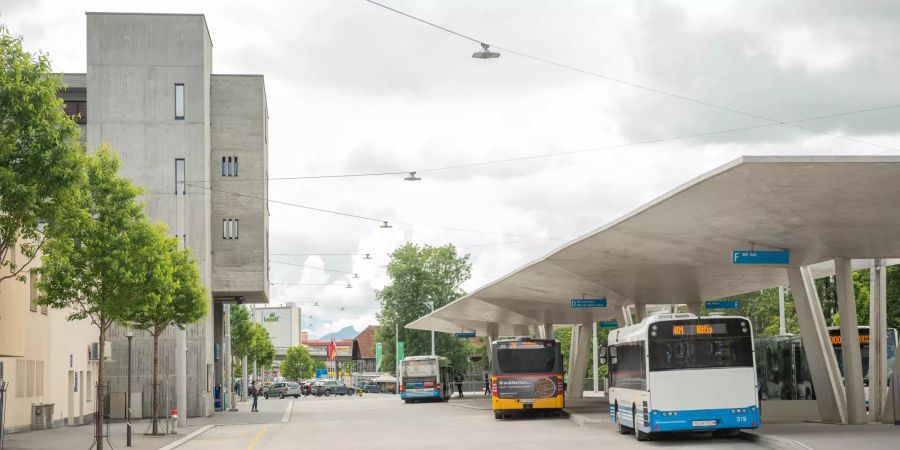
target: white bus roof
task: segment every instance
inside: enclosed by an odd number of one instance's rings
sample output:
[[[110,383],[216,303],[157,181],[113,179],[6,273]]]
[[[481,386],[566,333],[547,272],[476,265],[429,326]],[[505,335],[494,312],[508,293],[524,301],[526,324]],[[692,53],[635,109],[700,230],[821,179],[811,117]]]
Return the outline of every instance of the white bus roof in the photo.
[[[406,361],[411,361],[432,360],[449,360],[448,358],[441,356],[423,355],[418,356],[408,356],[404,358],[401,362]]]
[[[613,330],[609,333],[608,344],[615,344],[629,342],[643,341],[647,334],[647,329],[651,324],[659,322],[690,319],[716,319],[731,318],[746,319],[746,317],[732,315],[698,316],[691,313],[669,313],[665,314],[658,314],[645,317],[640,323]]]

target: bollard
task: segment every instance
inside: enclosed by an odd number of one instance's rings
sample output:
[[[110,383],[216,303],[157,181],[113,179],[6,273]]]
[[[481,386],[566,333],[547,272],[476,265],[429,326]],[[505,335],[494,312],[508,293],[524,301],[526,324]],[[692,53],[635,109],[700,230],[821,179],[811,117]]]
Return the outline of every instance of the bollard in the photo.
[[[174,410],[170,410],[169,419],[171,434],[178,434],[178,414],[177,410],[173,409]]]

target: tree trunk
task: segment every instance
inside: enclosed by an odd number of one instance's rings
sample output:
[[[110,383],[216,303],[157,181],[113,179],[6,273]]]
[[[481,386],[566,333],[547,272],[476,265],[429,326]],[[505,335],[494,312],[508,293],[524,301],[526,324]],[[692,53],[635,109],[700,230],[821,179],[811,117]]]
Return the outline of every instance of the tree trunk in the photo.
[[[106,350],[104,345],[107,325],[101,320],[99,336],[99,355],[97,381],[97,400],[95,416],[95,429],[96,427],[95,438],[96,446],[97,450],[103,450],[104,445],[103,436],[103,418],[105,395],[103,382],[104,378],[103,374],[105,353]]]
[[[158,376],[159,354],[159,335],[160,331],[159,327],[153,327],[153,356],[152,379],[152,407],[151,411],[152,417],[152,434],[155,435],[159,434],[158,425],[158,409],[159,405],[158,396]]]

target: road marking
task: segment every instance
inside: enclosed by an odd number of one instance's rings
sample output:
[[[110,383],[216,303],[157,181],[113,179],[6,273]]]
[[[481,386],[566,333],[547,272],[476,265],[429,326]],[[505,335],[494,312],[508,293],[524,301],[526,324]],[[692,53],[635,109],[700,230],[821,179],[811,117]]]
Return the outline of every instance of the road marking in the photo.
[[[253,450],[257,443],[261,437],[265,432],[267,428],[266,426],[263,426],[256,435],[247,448],[249,450]]]
[[[198,436],[203,433],[214,427],[216,425],[207,425],[203,427],[176,441],[168,445],[161,448],[160,450],[169,450],[174,449],[184,444]]]
[[[282,423],[286,423],[289,422],[292,411],[293,406],[294,404],[294,400],[291,400],[287,406],[281,420]]]

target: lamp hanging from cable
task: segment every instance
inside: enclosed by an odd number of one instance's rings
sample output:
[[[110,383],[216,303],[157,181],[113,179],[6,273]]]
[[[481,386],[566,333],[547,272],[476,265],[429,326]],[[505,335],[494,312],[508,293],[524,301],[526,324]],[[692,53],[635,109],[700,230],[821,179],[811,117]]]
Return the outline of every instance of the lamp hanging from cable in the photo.
[[[410,171],[408,176],[403,179],[406,181],[419,181],[422,179],[421,178],[416,176],[416,172],[414,171]]]
[[[385,229],[389,229],[393,227],[387,222],[389,221],[383,221],[383,224],[379,227]]]
[[[500,53],[490,51],[489,45],[484,43],[480,43],[482,50],[472,54],[472,58],[479,59],[494,59],[500,57]]]

